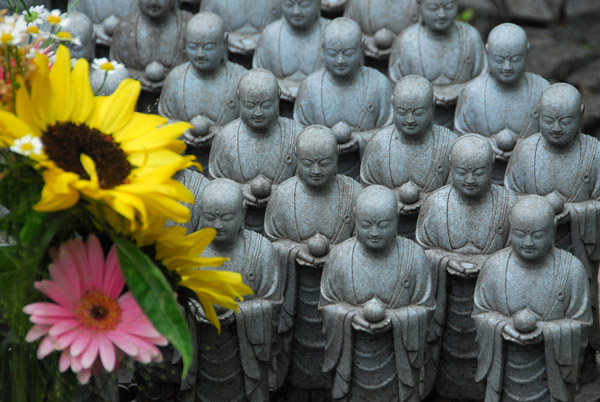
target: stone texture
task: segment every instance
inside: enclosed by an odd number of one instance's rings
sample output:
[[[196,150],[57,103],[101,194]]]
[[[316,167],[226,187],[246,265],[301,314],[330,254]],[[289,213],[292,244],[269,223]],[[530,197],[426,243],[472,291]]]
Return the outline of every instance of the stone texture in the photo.
[[[549,22],[558,21],[559,19],[564,0],[530,0],[526,1],[520,0],[504,0],[505,9],[509,16],[520,20],[526,20],[538,22]]]
[[[587,64],[586,64],[581,68],[576,70],[567,77],[567,81],[578,87],[583,94],[587,95],[600,92],[600,59],[597,59]]]

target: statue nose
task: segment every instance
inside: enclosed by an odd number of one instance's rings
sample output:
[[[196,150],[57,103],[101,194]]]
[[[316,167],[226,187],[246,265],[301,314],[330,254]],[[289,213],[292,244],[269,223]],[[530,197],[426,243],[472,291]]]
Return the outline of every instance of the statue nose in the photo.
[[[512,66],[509,59],[505,59],[502,65],[502,70],[507,71],[508,71],[512,70]]]
[[[440,7],[439,9],[438,7],[437,17],[440,18],[445,18],[447,15],[445,10],[444,7]]]

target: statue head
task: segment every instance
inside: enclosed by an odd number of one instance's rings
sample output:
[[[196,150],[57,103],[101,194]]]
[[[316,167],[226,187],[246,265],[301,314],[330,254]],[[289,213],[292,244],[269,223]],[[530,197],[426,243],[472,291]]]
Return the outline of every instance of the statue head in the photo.
[[[262,69],[253,69],[244,74],[239,82],[237,90],[237,95],[240,105],[240,116],[244,123],[251,129],[258,132],[263,132],[268,130],[272,125],[276,123],[279,115],[279,107],[280,89],[278,85],[277,79],[270,71]]]
[[[95,55],[95,36],[94,34],[93,23],[87,15],[76,11],[72,11],[62,24],[62,29],[72,35],[73,39],[79,39],[67,42],[66,44],[70,51],[71,59],[77,59],[82,58],[91,61]]]
[[[422,137],[427,133],[433,121],[435,100],[431,83],[426,78],[416,75],[408,75],[399,80],[394,89],[392,100],[394,111],[394,119],[395,125],[398,131],[405,136],[413,138]]]
[[[375,185],[364,188],[358,195],[354,207],[354,216],[356,224],[356,235],[359,242],[367,249],[371,251],[378,252],[388,249],[393,243],[397,235],[398,217],[397,201],[393,191],[386,187],[379,185]]]
[[[283,0],[282,5],[282,14],[290,26],[297,29],[307,29],[313,25],[318,19],[320,15],[320,0]]]
[[[348,18],[341,17],[329,22],[323,31],[321,41],[325,65],[328,72],[337,78],[342,78],[351,77],[360,68],[362,61],[362,50],[363,40],[359,25],[354,21]]]
[[[524,261],[533,262],[542,260],[549,252],[553,246],[555,235],[555,227],[554,225],[555,213],[553,206],[546,198],[538,195],[530,195],[517,202],[512,208],[510,218],[510,232],[511,246],[519,258]]]
[[[191,65],[201,72],[208,72],[216,70],[226,58],[226,52],[227,48],[226,41],[227,35],[223,21],[218,15],[210,12],[202,12],[193,16],[188,23],[186,30],[186,53]]]
[[[476,134],[465,134],[458,139],[452,146],[449,157],[450,172],[453,188],[462,196],[466,198],[476,199],[481,197],[489,190],[491,185],[494,156],[491,146],[486,138]]]
[[[501,84],[509,86],[517,83],[526,73],[527,56],[529,45],[525,31],[517,25],[510,23],[505,23],[495,27],[489,34],[486,46],[489,68],[491,74],[495,80]]]
[[[420,16],[425,27],[435,33],[446,33],[453,27],[458,11],[457,0],[416,0],[419,4]]]
[[[150,19],[162,19],[175,8],[175,0],[138,0],[139,10]]]
[[[336,179],[337,171],[337,164],[338,160],[337,141],[331,129],[320,125],[313,125],[305,128],[298,136],[295,147],[295,152],[297,163],[297,173],[304,185],[317,190],[325,188]]]
[[[574,141],[581,128],[581,124],[584,108],[581,95],[577,89],[569,84],[563,83],[559,83],[551,86],[543,92],[540,99],[539,106],[539,119],[540,131],[549,144],[554,146],[561,147],[566,145]]]
[[[212,181],[205,187],[200,196],[200,216],[200,227],[211,227],[215,228],[217,232],[213,242],[217,244],[225,244],[233,242],[244,230],[245,210],[244,200],[241,188],[239,184],[229,179],[220,178]]]

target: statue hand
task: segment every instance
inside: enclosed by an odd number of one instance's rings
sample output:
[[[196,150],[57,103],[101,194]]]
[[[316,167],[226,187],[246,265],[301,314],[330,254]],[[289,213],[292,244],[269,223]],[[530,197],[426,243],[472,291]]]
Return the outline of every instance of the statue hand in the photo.
[[[219,320],[222,325],[226,325],[231,323],[235,320],[235,315],[233,310],[227,310],[223,313],[218,315]]]
[[[436,104],[442,106],[450,106],[455,104],[462,89],[464,85],[456,84],[449,85],[434,85],[434,93]]]
[[[374,323],[370,324],[370,328],[373,333],[379,333],[384,332],[390,329],[391,320],[387,313],[386,317],[378,323]]]
[[[423,203],[427,197],[429,193],[421,191],[419,194],[419,199],[415,202],[411,204],[407,204],[403,202],[399,197],[398,199],[400,208],[400,212],[406,215],[412,215],[418,213]]]
[[[498,146],[497,144],[497,140],[495,136],[491,136],[488,138],[492,149],[495,156],[495,159],[499,160],[508,161],[509,155],[510,157],[511,152],[502,151]]]
[[[257,207],[259,206],[259,200],[252,194],[251,187],[250,183],[244,183],[240,185],[242,186],[241,187],[244,199],[247,203],[249,205]]]
[[[352,326],[355,330],[365,332],[370,334],[374,332],[370,329],[371,325],[363,316],[361,311],[357,311],[352,320]]]
[[[537,326],[534,330],[528,333],[520,334],[520,339],[523,344],[535,344],[543,341],[543,332],[541,327]]]
[[[310,266],[314,267],[315,265],[315,259],[309,252],[306,244],[301,244],[299,247],[296,257],[296,262],[301,265],[306,266]]]
[[[524,345],[524,343],[520,340],[521,336],[520,332],[515,329],[513,325],[512,319],[512,317],[504,327],[502,333],[503,338],[507,341],[513,342],[518,344],[520,345]]]
[[[338,151],[340,154],[353,152],[358,149],[358,140],[355,134],[353,132],[350,139],[350,140],[344,143],[340,144],[338,144]]]

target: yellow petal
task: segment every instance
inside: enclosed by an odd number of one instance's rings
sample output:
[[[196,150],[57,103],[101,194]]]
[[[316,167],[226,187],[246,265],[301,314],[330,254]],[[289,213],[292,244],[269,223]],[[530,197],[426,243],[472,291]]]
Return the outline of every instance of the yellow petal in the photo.
[[[12,138],[13,140],[24,136],[28,134],[37,135],[37,130],[35,130],[31,127],[24,121],[20,119],[13,114],[5,111],[0,111],[0,134],[6,137]]]
[[[71,61],[68,49],[63,45],[59,45],[56,59],[49,73],[49,77],[52,89],[51,96],[48,100],[53,108],[53,116],[56,121],[65,121],[70,117],[75,101],[71,77]]]
[[[162,148],[172,143],[188,129],[192,127],[189,123],[180,122],[178,123],[165,125],[148,132],[143,136],[123,142],[121,147],[127,152],[137,152],[145,150],[150,150],[158,148]]]
[[[91,112],[94,105],[94,98],[89,79],[89,65],[87,61],[83,59],[78,59],[75,64],[71,76],[73,82],[75,102],[71,116],[71,120],[76,123],[82,123],[86,121]]]
[[[36,125],[36,121],[31,104],[29,94],[26,86],[22,85],[16,93],[15,106],[16,115],[22,120],[33,130],[31,133],[36,136],[41,136],[41,132]]]
[[[94,98],[95,104],[94,109],[88,121],[88,125],[106,134],[112,134],[127,125],[134,115],[134,109],[141,89],[139,81],[130,79],[124,79],[115,92],[109,96],[98,96]]]

